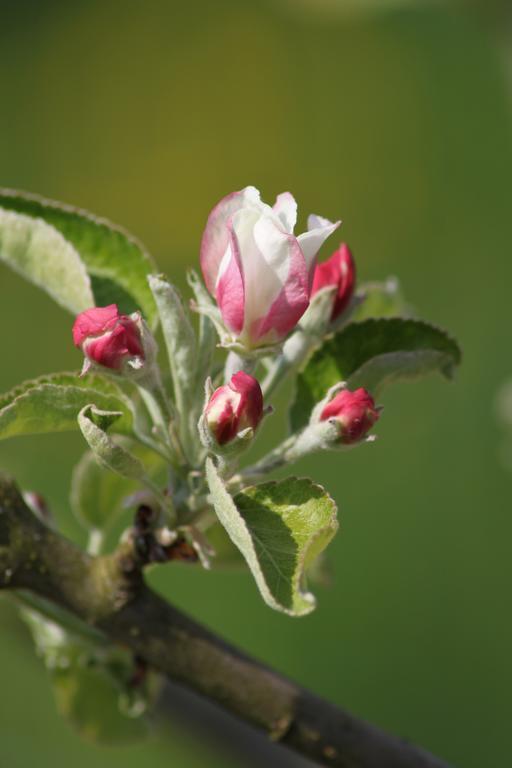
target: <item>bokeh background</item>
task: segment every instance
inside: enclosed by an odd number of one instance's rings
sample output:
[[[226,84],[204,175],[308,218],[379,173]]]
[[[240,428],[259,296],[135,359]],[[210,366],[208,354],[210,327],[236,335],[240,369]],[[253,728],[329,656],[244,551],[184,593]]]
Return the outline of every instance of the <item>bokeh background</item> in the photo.
[[[510,615],[512,476],[499,460],[503,433],[494,413],[495,394],[512,371],[510,285],[512,281],[510,191],[512,160],[509,4],[367,0],[143,0],[0,1],[0,184],[36,192],[84,207],[119,222],[139,236],[173,279],[183,286],[185,266],[196,263],[200,237],[209,209],[223,194],[251,183],[269,200],[286,188],[296,194],[303,219],[311,211],[343,220],[343,236],[353,248],[362,280],[399,276],[405,294],[421,316],[450,329],[464,346],[464,363],[453,385],[438,378],[394,387],[385,397],[378,443],[343,455],[322,456],[297,468],[325,483],[339,503],[342,529],[329,551],[333,585],[317,589],[320,604],[312,616],[294,620],[274,613],[263,604],[249,575],[205,572],[172,566],[153,571],[152,581],[176,603],[223,635],[336,703],[467,768],[502,766],[509,761],[512,622]],[[193,701],[171,704],[171,714],[149,742],[136,747],[103,749],[83,743],[56,714],[46,674],[10,601],[0,601],[0,763],[11,768],[65,764],[103,768],[161,767],[296,765],[300,762],[266,750],[256,738]],[[5,268],[0,268],[0,391],[43,372],[77,368],[81,362],[71,343],[69,316]],[[71,467],[84,448],[78,435],[18,439],[0,444],[0,466],[49,498],[66,534],[81,537],[66,505]]]

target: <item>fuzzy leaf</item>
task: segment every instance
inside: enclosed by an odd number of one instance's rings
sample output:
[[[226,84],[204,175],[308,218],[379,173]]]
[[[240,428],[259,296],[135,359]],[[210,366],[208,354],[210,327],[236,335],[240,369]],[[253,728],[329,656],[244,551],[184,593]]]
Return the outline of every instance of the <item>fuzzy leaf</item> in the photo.
[[[315,608],[315,597],[305,589],[305,572],[330,541],[337,530],[336,505],[324,489],[307,479],[290,478],[281,482],[272,482],[246,488],[233,499],[228,492],[211,459],[207,459],[206,471],[211,495],[217,516],[232,540],[243,555],[253,575],[264,600],[270,607],[293,616],[305,615]]]
[[[35,219],[23,214],[5,210],[0,207],[0,259],[26,279],[44,290],[59,304],[72,313],[76,314],[94,305],[94,300],[89,277],[76,249],[52,226],[40,219]]]
[[[141,481],[145,480],[146,474],[142,462],[134,456],[126,449],[108,435],[106,431],[117,418],[118,413],[99,410],[95,404],[87,404],[78,415],[78,424],[86,440],[100,465],[127,478]]]
[[[100,466],[130,480],[134,480],[152,491],[162,507],[173,519],[174,515],[170,498],[165,496],[156,482],[151,479],[142,461],[120,443],[112,438],[106,431],[118,415],[114,412],[106,412],[99,409],[93,404],[88,404],[80,412],[78,416],[78,423],[83,435]]]
[[[69,373],[60,373],[29,381],[0,396],[0,440],[19,435],[38,434],[77,430],[77,414],[86,405],[93,402],[106,411],[114,411],[120,414],[115,425],[115,431],[126,434],[131,433],[132,419],[128,400],[114,382],[97,375],[88,375],[84,377]]]
[[[138,482],[121,476],[103,468],[99,465],[92,451],[87,451],[75,467],[72,476],[70,501],[73,512],[80,521],[86,528],[106,531],[114,525],[123,510],[123,502],[130,495],[136,492],[139,488]],[[130,452],[142,462],[149,476],[154,478],[165,465],[161,457],[146,447],[134,443],[130,445]]]
[[[51,201],[35,195],[5,189],[0,191],[0,210],[15,212],[39,226],[45,222],[57,238],[60,232],[62,242],[67,242],[67,248],[81,259],[91,279],[92,290],[87,297],[81,291],[80,302],[69,303],[59,302],[75,313],[94,305],[117,303],[124,314],[140,309],[150,325],[154,327],[157,318],[155,305],[146,278],[148,273],[154,270],[154,264],[142,244],[121,228],[82,210]],[[78,268],[73,272],[66,272],[66,281],[60,273],[55,279],[56,287],[72,282],[76,277],[76,289],[79,290],[79,281],[75,274]],[[47,285],[46,277],[36,280],[26,275],[56,298]],[[44,257],[40,254],[37,258],[39,265],[44,263]],[[88,279],[82,266],[83,279]]]
[[[400,379],[411,379],[437,371],[450,379],[461,358],[461,352],[457,344],[445,331],[421,321],[410,319],[392,318],[388,319],[371,319],[358,323],[352,323],[328,340],[315,352],[298,378],[296,394],[290,415],[292,431],[298,430],[306,425],[313,408],[326,394],[329,388],[341,381],[346,381],[351,389],[364,385],[376,398],[385,385]]]
[[[188,314],[185,309],[180,295],[174,287],[164,277],[157,275],[150,275],[148,281],[156,302],[168,355],[173,380],[177,409],[182,418],[187,414],[190,407],[191,382],[194,378],[197,361],[196,337]]]

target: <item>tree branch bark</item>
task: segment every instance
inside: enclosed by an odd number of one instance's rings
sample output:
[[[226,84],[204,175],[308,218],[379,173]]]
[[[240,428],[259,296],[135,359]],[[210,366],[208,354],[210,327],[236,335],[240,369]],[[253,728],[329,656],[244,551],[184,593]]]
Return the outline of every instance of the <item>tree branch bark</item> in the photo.
[[[269,737],[324,765],[342,768],[448,768],[447,764],[420,749],[389,735],[314,695],[230,645],[170,605],[145,585],[141,567],[131,543],[127,542],[111,555],[92,558],[60,535],[47,527],[28,509],[15,485],[7,480],[0,480],[0,589],[28,590],[66,610],[82,621],[101,631],[112,641],[129,647],[154,667],[174,680],[213,700],[241,718],[266,732]]]

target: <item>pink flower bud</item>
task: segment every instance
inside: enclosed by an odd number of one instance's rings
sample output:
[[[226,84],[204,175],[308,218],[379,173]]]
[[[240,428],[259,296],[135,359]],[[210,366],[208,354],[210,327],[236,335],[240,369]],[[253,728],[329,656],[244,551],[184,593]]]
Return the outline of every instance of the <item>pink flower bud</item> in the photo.
[[[249,428],[256,429],[263,416],[263,396],[258,380],[243,371],[239,371],[232,376],[229,383],[220,387],[214,391],[204,411],[205,420],[209,430],[219,445],[223,445],[231,441],[243,430]]]
[[[320,421],[335,419],[340,427],[340,441],[345,444],[352,444],[363,439],[379,417],[379,410],[375,405],[373,398],[364,388],[359,388],[352,392],[346,388],[342,390],[321,410]]]
[[[332,322],[346,309],[352,297],[354,291],[356,278],[356,267],[350,250],[346,244],[342,243],[329,259],[317,265],[314,274],[312,290],[312,296],[323,288],[329,286],[337,286],[331,317]]]
[[[73,326],[73,340],[76,346],[82,350],[86,359],[86,370],[92,363],[112,370],[120,372],[127,361],[137,361],[139,365],[146,358],[142,341],[142,319],[139,313],[134,313],[130,316],[120,314],[117,305],[113,304],[106,307],[92,308],[78,315]]]
[[[273,207],[261,202],[259,190],[249,186],[222,199],[210,214],[201,243],[201,267],[207,288],[216,300],[227,332],[232,340],[248,348],[254,348],[279,343],[292,331],[309,305],[311,282],[317,253],[326,238],[336,229],[340,222],[333,223],[321,217],[313,215],[308,218],[308,231],[297,236],[294,233],[297,215],[297,205],[292,195],[286,192],[279,195]]]

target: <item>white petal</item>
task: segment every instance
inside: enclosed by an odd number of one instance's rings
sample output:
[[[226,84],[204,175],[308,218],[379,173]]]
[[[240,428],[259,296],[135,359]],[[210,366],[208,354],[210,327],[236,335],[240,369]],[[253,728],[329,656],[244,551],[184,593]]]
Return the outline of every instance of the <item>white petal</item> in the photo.
[[[338,227],[342,223],[339,221],[334,223],[325,218],[314,215],[308,216],[308,232],[302,234],[297,238],[309,269],[313,266],[316,255],[324,242]]]
[[[273,209],[284,227],[286,232],[292,233],[296,224],[297,218],[297,204],[292,194],[288,192],[284,192],[277,196]]]
[[[266,315],[281,290],[289,271],[289,252],[288,241],[289,235],[276,225],[275,216],[267,214],[260,215],[258,211],[245,208],[235,213],[232,219],[233,229],[239,245],[245,293],[245,313],[244,328],[248,331],[253,322]]]
[[[308,231],[330,225],[332,222],[326,218],[315,214],[310,214],[307,221],[308,227]]]
[[[229,235],[227,224],[230,217],[239,209],[247,207],[262,211],[268,207],[260,200],[260,192],[254,186],[247,186],[242,190],[226,196],[214,207],[209,216],[202,240],[200,258],[203,274],[208,289],[213,295],[215,286],[218,281],[218,270],[229,243]]]

